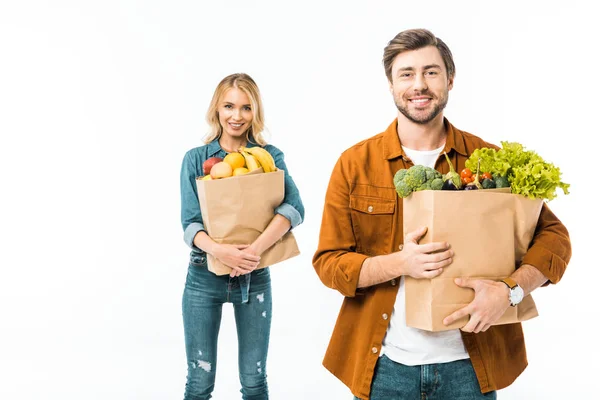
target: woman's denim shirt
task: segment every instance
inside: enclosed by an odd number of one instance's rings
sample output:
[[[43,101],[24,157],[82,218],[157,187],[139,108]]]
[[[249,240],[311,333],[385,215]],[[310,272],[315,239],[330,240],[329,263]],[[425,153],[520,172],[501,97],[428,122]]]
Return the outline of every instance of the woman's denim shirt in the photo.
[[[184,242],[192,249],[191,256],[192,262],[196,259],[205,259],[203,251],[194,245],[193,240],[198,231],[206,231],[203,224],[197,193],[196,178],[204,175],[202,166],[205,160],[212,157],[224,158],[227,154],[221,147],[217,138],[209,144],[189,150],[183,160],[180,178],[181,202],[181,220],[184,231]],[[304,207],[300,197],[298,189],[288,171],[284,159],[284,153],[273,145],[268,144],[264,147],[273,157],[277,168],[284,171],[285,195],[282,203],[275,209],[275,213],[280,214],[290,221],[292,229],[302,223],[304,216]],[[246,146],[253,147],[257,145],[249,142]]]

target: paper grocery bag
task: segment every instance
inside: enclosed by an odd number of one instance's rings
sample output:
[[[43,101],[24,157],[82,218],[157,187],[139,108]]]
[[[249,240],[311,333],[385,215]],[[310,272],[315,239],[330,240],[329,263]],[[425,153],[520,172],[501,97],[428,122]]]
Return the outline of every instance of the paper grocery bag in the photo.
[[[264,173],[260,172],[214,180],[203,180],[199,178],[196,181],[199,202],[204,225],[209,235],[215,242],[233,244],[251,244],[265,229],[274,216],[274,209],[281,204],[284,198],[284,170],[278,170],[274,172]],[[270,266],[300,254],[294,235],[289,231],[281,239],[263,253],[258,268]],[[207,253],[208,269],[217,275],[229,274],[232,270]]]
[[[467,277],[499,280],[512,274],[528,249],[533,236],[542,206],[542,200],[535,200],[500,190],[486,189],[469,191],[439,191],[427,190],[414,193],[403,201],[403,226],[405,234],[424,226],[429,228],[420,244],[447,240],[454,252],[453,262],[438,277],[431,279],[416,279],[405,276],[406,306],[406,322],[408,326],[431,331],[441,331],[463,327],[468,321],[467,317],[448,326],[442,324],[443,319],[472,301],[475,292],[471,289],[458,287],[454,282],[455,277]],[[495,325],[525,321],[538,315],[533,298],[528,294],[518,306],[509,308]]]

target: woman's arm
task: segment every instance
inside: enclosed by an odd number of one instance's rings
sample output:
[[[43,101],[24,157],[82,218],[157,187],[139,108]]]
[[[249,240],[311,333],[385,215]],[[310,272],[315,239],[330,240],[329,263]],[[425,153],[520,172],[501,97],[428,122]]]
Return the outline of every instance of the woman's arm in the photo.
[[[288,219],[280,214],[276,214],[265,229],[251,245],[244,249],[244,253],[249,253],[256,256],[259,256],[268,249],[290,230],[291,224]],[[255,266],[252,270],[241,271],[237,270],[231,272],[230,277],[238,276],[250,272],[256,268]]]
[[[281,204],[275,209],[275,213],[284,216],[290,223],[290,229],[293,229],[304,221],[304,206],[301,199],[298,188],[290,175],[284,159],[284,153],[276,147],[272,145],[268,145],[264,148],[270,152],[273,157],[276,167],[284,172],[284,185],[285,191],[284,198]]]
[[[196,234],[193,242],[196,247],[212,255],[224,264],[232,269],[231,277],[251,272],[258,266],[260,259],[259,253],[247,250],[250,245],[246,244],[219,244],[212,240],[205,231],[201,231]]]
[[[259,256],[273,245],[290,230],[302,223],[304,218],[304,207],[297,187],[289,173],[284,160],[284,153],[273,145],[268,145],[264,148],[271,153],[275,162],[277,168],[284,171],[284,179],[285,193],[283,201],[275,210],[275,215],[269,224],[257,239],[247,248],[243,251]],[[243,274],[236,271],[232,271],[231,276],[237,276]]]
[[[261,234],[250,246],[250,250],[255,254],[260,255],[278,241],[283,235],[289,231],[291,224],[288,219],[277,213],[270,222],[266,229]]]

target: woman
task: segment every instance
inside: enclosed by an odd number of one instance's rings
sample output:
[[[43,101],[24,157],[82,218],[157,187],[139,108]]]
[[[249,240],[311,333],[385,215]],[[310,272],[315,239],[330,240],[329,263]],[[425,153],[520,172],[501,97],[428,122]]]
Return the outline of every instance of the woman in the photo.
[[[216,374],[217,342],[223,303],[229,302],[233,304],[238,336],[239,372],[243,400],[268,399],[268,390],[266,378],[266,363],[270,329],[272,303],[269,267],[256,270],[261,254],[291,229],[300,224],[304,217],[304,208],[297,188],[287,170],[282,152],[274,146],[267,144],[263,137],[264,117],[262,103],[258,87],[250,76],[241,73],[227,76],[217,86],[207,113],[207,120],[211,129],[205,140],[206,145],[189,150],[184,157],[181,173],[182,222],[185,242],[191,247],[190,260],[182,304],[188,369],[185,400],[211,399]],[[265,230],[253,243],[221,244],[214,242],[204,229],[195,183],[197,177],[204,175],[202,167],[205,160],[212,157],[225,157],[227,153],[236,151],[240,146],[252,147],[257,145],[264,147],[273,157],[277,167],[285,172],[285,196],[281,205],[276,208],[273,218]],[[206,253],[210,254],[232,269],[231,275],[218,276],[208,271]]]

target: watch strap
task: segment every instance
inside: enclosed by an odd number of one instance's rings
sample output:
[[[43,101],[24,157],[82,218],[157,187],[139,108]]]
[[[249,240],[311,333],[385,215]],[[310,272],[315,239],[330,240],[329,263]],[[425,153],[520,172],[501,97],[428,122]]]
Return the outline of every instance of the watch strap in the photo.
[[[511,289],[516,288],[514,287],[518,286],[517,282],[513,279],[509,277],[502,279],[502,283],[503,282]]]

